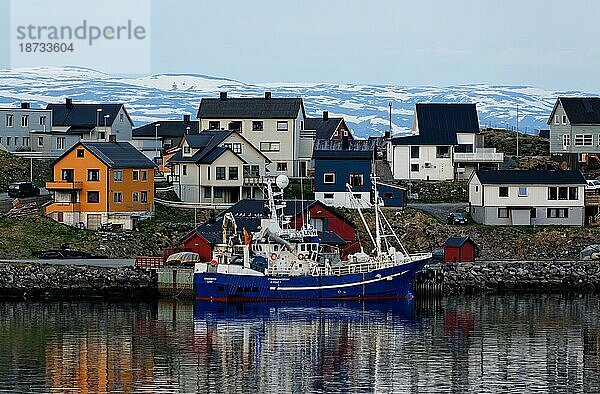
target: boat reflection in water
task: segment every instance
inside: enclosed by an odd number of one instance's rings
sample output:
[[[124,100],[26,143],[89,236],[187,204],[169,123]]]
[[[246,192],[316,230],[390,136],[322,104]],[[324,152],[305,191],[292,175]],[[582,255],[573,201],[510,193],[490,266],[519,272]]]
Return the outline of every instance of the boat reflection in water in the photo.
[[[236,304],[197,302],[194,307],[194,328],[199,354],[198,361],[206,359],[206,368],[210,368],[210,361],[219,356],[219,364],[227,367],[215,375],[215,384],[220,379],[229,379],[229,373],[244,376],[244,370],[258,375],[256,379],[243,380],[249,385],[248,390],[261,392],[276,387],[283,391],[300,392],[313,391],[320,392],[364,390],[371,392],[384,387],[393,387],[391,370],[388,363],[394,358],[408,356],[408,351],[404,347],[420,337],[423,326],[415,313],[414,300],[367,302],[355,301],[243,303]],[[405,342],[398,337],[398,333],[411,334],[411,340]]]

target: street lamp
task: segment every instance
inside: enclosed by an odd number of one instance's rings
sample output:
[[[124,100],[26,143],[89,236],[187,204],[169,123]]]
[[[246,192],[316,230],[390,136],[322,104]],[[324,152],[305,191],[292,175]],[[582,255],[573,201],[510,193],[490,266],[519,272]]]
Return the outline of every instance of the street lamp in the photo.
[[[159,157],[158,150],[158,127],[162,126],[161,125],[160,123],[156,123],[155,126],[155,163]]]
[[[107,128],[107,119],[111,116],[108,114],[104,116],[104,138],[106,138]]]
[[[98,141],[98,134],[99,120],[100,112],[104,111],[103,110],[102,108],[97,108],[96,113],[97,113],[96,116],[96,138]]]

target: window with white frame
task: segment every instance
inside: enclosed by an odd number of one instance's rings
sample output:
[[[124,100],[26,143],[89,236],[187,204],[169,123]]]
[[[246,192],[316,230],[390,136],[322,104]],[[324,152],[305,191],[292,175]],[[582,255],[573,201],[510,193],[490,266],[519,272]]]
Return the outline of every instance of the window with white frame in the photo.
[[[242,154],[242,144],[240,143],[233,143],[232,146],[232,151],[236,154]]]
[[[21,126],[24,127],[28,127],[29,121],[28,123],[29,117],[29,115],[22,115],[21,120]]]
[[[122,192],[114,192],[113,195],[113,202],[118,203],[122,203],[123,201],[122,196]]]
[[[566,147],[570,146],[571,142],[571,139],[569,134],[563,134],[562,139],[562,143],[564,147]],[[600,135],[599,137],[599,146],[600,144]]]
[[[556,125],[560,124],[560,117],[559,115],[555,115],[555,123]]]
[[[40,116],[39,121],[39,125],[42,126],[46,125],[46,116]]]
[[[122,182],[123,180],[123,171],[121,170],[115,170],[113,173],[113,178],[114,182]]]
[[[13,127],[13,120],[14,118],[12,114],[7,114],[6,117],[6,127]]]
[[[44,138],[42,137],[38,137],[38,145],[39,147],[43,147],[44,143]]]
[[[326,184],[334,184],[335,182],[335,173],[324,173],[323,178],[323,183]]]
[[[277,121],[277,131],[288,131],[288,122],[286,121]]]
[[[567,124],[567,117],[568,116],[564,115],[562,117],[562,122],[563,124]]]
[[[142,191],[141,193],[140,191],[141,202],[143,203],[147,203],[148,201],[148,192],[146,191]]]
[[[132,194],[132,202],[139,202],[139,192],[135,191]]]
[[[351,173],[353,174],[349,174],[349,184],[353,187],[359,187],[364,185],[364,178],[363,174],[357,173]]]
[[[276,170],[280,172],[286,172],[288,169],[287,162],[278,162],[277,165]]]
[[[508,218],[509,216],[509,212],[507,208],[498,208],[497,213],[498,218]]]
[[[57,150],[64,150],[65,148],[65,137],[57,137],[56,144],[57,142]]]
[[[518,197],[527,197],[528,194],[527,187],[519,187],[518,190]]]
[[[593,146],[593,135],[591,134],[579,134],[575,135],[575,146]]]
[[[260,145],[260,150],[264,152],[273,152],[280,151],[280,143],[278,142],[261,142]]]

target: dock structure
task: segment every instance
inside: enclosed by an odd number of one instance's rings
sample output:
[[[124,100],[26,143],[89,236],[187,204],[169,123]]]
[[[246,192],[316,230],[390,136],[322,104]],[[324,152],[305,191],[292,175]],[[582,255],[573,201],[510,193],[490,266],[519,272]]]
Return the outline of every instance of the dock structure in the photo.
[[[193,299],[194,293],[193,279],[194,275],[194,271],[193,267],[187,267],[169,266],[165,265],[165,261],[164,257],[143,256],[138,256],[134,264],[136,268],[143,270],[150,271],[157,284],[158,294],[162,297],[185,298]]]

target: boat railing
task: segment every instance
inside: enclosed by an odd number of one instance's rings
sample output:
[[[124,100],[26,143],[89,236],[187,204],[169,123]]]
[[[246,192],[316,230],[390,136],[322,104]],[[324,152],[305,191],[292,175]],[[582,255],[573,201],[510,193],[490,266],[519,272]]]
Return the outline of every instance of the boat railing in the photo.
[[[411,262],[432,257],[430,253],[418,253],[409,255],[402,263],[397,263],[391,260],[386,261],[382,261],[359,263],[352,263],[340,266],[331,267],[329,266],[317,266],[313,271],[313,275],[339,275],[363,273],[370,272],[379,269],[388,268]]]

